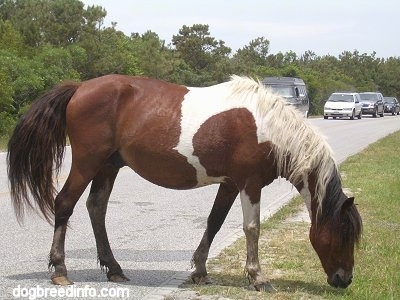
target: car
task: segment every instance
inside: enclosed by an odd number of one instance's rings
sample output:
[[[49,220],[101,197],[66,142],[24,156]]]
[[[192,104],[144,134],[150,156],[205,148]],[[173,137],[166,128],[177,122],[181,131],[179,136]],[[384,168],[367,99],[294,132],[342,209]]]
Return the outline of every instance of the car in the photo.
[[[400,113],[400,105],[398,101],[395,97],[384,97],[384,112],[389,113],[390,113],[393,115],[397,114],[398,116]]]
[[[360,96],[358,93],[352,92],[335,92],[330,95],[327,101],[324,106],[324,119],[328,119],[328,117],[337,118],[349,117],[353,121],[357,115],[358,120],[362,118],[362,108]]]
[[[366,114],[371,115],[376,118],[378,115],[382,117],[384,116],[384,99],[382,94],[378,92],[363,92],[358,94],[360,94],[360,96],[362,104],[362,114]]]
[[[288,105],[292,105],[294,107],[303,114],[303,116],[307,118],[309,115],[309,98],[305,82],[302,79],[293,77],[265,77],[262,81],[263,85],[270,88],[285,99]]]

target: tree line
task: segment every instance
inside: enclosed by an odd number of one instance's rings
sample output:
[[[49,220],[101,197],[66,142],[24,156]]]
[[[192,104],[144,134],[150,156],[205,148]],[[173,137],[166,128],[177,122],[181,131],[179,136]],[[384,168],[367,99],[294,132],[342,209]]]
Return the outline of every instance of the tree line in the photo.
[[[98,5],[86,6],[79,0],[0,0],[0,137],[7,138],[15,125],[16,121],[36,98],[50,88],[66,80],[81,81],[111,73],[148,76],[190,86],[207,86],[228,80],[231,74],[244,75],[259,78],[270,76],[283,76],[300,77],[306,82],[311,100],[311,114],[318,114],[322,112],[324,100],[334,91],[381,91],[384,95],[400,97],[400,57],[378,58],[375,53],[361,53],[356,50],[343,52],[338,57],[330,55],[317,56],[311,49],[300,55],[292,51],[274,54],[269,53],[270,41],[265,37],[256,37],[235,52],[223,41],[212,37],[208,24],[183,25],[173,37],[169,45],[154,32],[150,30],[144,33],[132,33],[128,36],[118,29],[116,23],[105,26],[106,9]]]

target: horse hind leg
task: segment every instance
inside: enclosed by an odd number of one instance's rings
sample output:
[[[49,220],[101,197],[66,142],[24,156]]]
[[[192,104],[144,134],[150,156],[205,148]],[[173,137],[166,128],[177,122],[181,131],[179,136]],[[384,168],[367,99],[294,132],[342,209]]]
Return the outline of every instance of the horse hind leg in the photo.
[[[218,232],[222,225],[239,192],[235,184],[231,182],[227,183],[222,183],[220,186],[211,211],[207,221],[207,227],[200,243],[193,255],[192,262],[195,268],[191,275],[193,282],[200,284],[209,282],[207,275],[206,262],[211,244],[217,232]]]
[[[49,268],[55,268],[51,278],[52,282],[57,285],[68,285],[74,283],[67,277],[67,269],[65,263],[65,238],[69,219],[73,212],[75,206],[80,197],[88,185],[99,171],[110,156],[106,151],[93,155],[72,149],[72,161],[70,173],[63,187],[55,199],[55,224],[52,244],[49,257]]]
[[[52,282],[57,285],[67,285],[74,283],[67,278],[67,269],[65,263],[65,239],[68,221],[78,200],[91,180],[91,176],[85,176],[78,171],[78,169],[72,166],[71,171],[66,182],[61,190],[55,198],[55,221],[53,239],[49,257],[49,269],[54,268],[54,271],[51,277]]]
[[[102,269],[104,268],[107,272],[107,277],[109,281],[118,282],[128,281],[129,280],[124,274],[119,264],[115,259],[110,246],[105,225],[105,218],[109,199],[115,179],[122,165],[119,162],[118,156],[116,153],[103,167],[94,178],[91,187],[90,193],[86,203],[95,237],[98,257],[98,260]]]

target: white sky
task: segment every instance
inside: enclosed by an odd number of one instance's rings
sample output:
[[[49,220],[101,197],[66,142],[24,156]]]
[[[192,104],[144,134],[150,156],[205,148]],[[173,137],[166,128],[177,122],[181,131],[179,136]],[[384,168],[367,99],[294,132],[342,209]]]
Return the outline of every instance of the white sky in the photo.
[[[371,54],[374,50],[377,57],[400,57],[400,0],[239,0],[204,0],[198,1],[178,0],[80,0],[87,5],[99,5],[106,9],[107,15],[104,26],[111,26],[111,21],[117,22],[117,29],[122,31],[127,35],[133,32],[143,33],[149,30],[154,32],[169,45],[173,35],[177,35],[182,25],[191,26],[195,24],[208,24],[211,37],[224,41],[226,45],[232,49],[232,54],[239,48],[248,45],[250,41],[258,37],[266,37],[270,42],[270,53],[286,52],[291,50],[300,55],[309,49],[319,55],[332,55],[337,56],[344,51],[352,51],[357,50],[361,53]]]

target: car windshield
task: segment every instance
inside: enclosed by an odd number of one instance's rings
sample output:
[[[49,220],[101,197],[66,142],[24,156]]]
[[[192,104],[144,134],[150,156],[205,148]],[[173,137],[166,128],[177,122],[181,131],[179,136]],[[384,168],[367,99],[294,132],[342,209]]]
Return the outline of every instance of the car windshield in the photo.
[[[376,94],[360,94],[360,96],[361,100],[372,101],[374,101],[378,99]]]
[[[354,102],[353,95],[349,94],[333,94],[329,97],[328,101],[333,102]]]
[[[295,97],[293,87],[289,86],[271,86],[272,89],[281,96],[285,98],[291,98]]]

